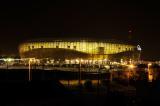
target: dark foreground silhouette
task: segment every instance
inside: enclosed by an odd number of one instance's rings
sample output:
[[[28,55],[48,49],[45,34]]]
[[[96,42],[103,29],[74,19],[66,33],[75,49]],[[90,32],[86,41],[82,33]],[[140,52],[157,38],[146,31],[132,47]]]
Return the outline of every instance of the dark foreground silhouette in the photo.
[[[56,105],[54,106],[61,105],[69,105],[73,106],[77,105],[86,106],[90,105],[93,106],[105,106],[110,105],[108,106],[118,105],[116,104],[123,106],[127,105],[130,106],[140,106],[148,104],[151,105],[159,104],[160,96],[159,81],[154,82],[154,86],[149,84],[144,81],[138,81],[136,87],[136,95],[133,96],[125,95],[124,92],[109,90],[107,92],[103,93],[103,92],[100,88],[98,91],[93,89],[89,88],[89,90],[82,90],[84,89],[88,89],[82,86],[75,90],[71,89],[72,88],[69,89],[64,86],[56,80],[30,81],[31,82],[25,81],[11,81],[7,80],[9,81],[0,81],[0,95],[1,99],[0,104],[1,106],[3,105],[14,106],[12,105],[19,106],[35,106],[44,105],[51,106]],[[107,85],[108,87],[109,89],[109,85]]]
[[[51,71],[46,71],[32,70],[32,81],[28,81],[28,75],[27,77],[28,71],[26,70],[1,70],[0,73],[0,106],[6,105],[9,106],[42,106],[40,105],[49,106],[75,106],[79,105],[84,106],[111,106],[115,105],[126,106],[132,106],[155,105],[160,105],[160,81],[156,80],[151,83],[150,83],[146,80],[131,80],[129,81],[130,83],[126,80],[113,79],[113,82],[103,82],[103,86],[101,83],[98,87],[93,87],[90,81],[88,80],[85,84],[73,87],[66,87],[60,83],[58,78],[62,78],[69,79],[67,78],[77,79],[78,75],[74,73],[61,72]],[[83,78],[87,77],[88,78],[97,78],[95,75],[83,74],[82,75]],[[128,89],[130,85],[134,87],[135,88],[135,92],[131,92],[131,94],[127,94],[129,89]],[[107,76],[109,75],[104,73],[103,78],[101,74],[100,79],[101,80]]]

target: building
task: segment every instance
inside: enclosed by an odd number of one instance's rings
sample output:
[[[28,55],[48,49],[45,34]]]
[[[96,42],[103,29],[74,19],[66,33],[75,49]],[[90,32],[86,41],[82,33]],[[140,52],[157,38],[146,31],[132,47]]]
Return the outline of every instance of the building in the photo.
[[[140,54],[140,50],[138,50],[140,47],[137,49],[137,45],[132,44],[124,42],[114,40],[110,40],[88,39],[38,39],[36,40],[32,40],[24,42],[21,45],[20,43],[19,49],[20,57],[23,58],[33,58],[42,59],[46,58],[51,59],[58,60],[75,59],[97,60],[114,60],[119,61],[123,59],[124,60],[128,60],[133,59],[131,60],[136,60],[139,58]]]

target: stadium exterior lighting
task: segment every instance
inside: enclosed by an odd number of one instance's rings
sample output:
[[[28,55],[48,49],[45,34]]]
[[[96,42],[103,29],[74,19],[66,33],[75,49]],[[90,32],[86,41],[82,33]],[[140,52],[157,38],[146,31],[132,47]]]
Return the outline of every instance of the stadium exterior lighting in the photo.
[[[19,45],[19,49],[20,57],[23,58],[30,58],[35,57],[39,59],[44,58],[48,58],[55,59],[59,58],[63,60],[64,60],[67,58],[77,59],[78,58],[86,59],[94,61],[95,60],[102,60],[102,64],[105,60],[103,59],[112,60],[118,60],[118,61],[123,57],[130,58],[134,57],[132,55],[132,54],[136,57],[132,58],[135,59],[139,57],[135,54],[138,53],[135,51],[140,50],[141,50],[141,47],[130,43],[128,42],[124,42],[115,40],[103,39],[100,40],[96,39],[55,39],[47,39],[43,38],[45,39],[41,39],[26,41]],[[127,52],[132,51],[131,55],[129,55],[128,57]],[[123,56],[119,56],[119,53],[124,53]]]
[[[82,64],[84,61],[83,59],[80,60]]]
[[[79,64],[79,60],[77,59],[76,58],[76,63]]]
[[[108,70],[110,69],[110,66],[108,65],[103,66]]]

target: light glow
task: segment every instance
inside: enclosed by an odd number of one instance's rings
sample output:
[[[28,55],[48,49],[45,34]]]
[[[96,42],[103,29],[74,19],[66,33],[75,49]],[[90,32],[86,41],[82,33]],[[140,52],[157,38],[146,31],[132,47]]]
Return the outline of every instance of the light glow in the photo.
[[[56,41],[48,42],[29,42],[21,44],[19,47],[20,56],[23,57],[25,57],[24,54],[25,53],[30,51],[34,49],[38,49],[43,47],[43,49],[46,48],[57,48],[57,47],[62,49],[66,49],[75,50],[79,52],[81,52],[94,55],[101,54],[103,55],[103,56],[96,57],[98,59],[107,58],[107,55],[110,54],[114,54],[127,51],[133,51],[136,46],[124,44],[115,43],[103,42],[98,42],[94,41],[90,42],[85,40],[77,41],[66,41],[58,40],[60,41],[54,40]],[[103,53],[104,55],[105,53],[105,57],[102,57],[104,56]],[[69,47],[71,48],[68,48]]]
[[[136,67],[132,64],[130,64],[129,67],[130,68],[132,69]]]

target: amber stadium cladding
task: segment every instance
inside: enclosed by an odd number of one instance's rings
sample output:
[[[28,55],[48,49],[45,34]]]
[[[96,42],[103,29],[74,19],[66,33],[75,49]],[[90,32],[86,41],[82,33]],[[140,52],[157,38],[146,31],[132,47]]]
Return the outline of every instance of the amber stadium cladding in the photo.
[[[72,39],[74,38],[68,39],[55,39],[52,38],[48,39],[43,39],[29,40],[24,42],[19,45],[19,49],[20,57],[23,58],[35,58],[40,59],[44,58],[57,59],[65,60],[66,59],[77,59],[77,58],[98,60],[101,59],[117,60],[124,59],[132,59],[137,60],[139,57],[139,50],[137,49],[137,45],[126,42],[118,41],[119,40],[99,39]]]

